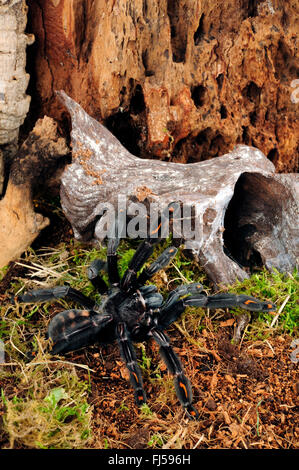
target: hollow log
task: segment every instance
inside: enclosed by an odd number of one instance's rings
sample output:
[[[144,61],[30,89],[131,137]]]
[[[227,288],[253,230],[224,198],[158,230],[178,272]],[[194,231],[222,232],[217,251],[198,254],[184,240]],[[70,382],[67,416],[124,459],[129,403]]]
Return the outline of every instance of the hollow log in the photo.
[[[299,182],[298,175],[276,175],[274,166],[258,149],[242,145],[237,146],[233,151],[220,157],[199,163],[183,164],[144,159],[135,156],[125,149],[110,131],[90,116],[73,100],[63,92],[57,93],[71,115],[73,163],[64,170],[61,181],[61,202],[65,214],[72,225],[76,239],[87,241],[98,241],[102,239],[102,218],[104,205],[109,203],[117,210],[121,194],[127,202],[144,202],[155,204],[162,212],[170,203],[179,202],[182,206],[195,208],[195,236],[189,239],[185,237],[186,246],[199,261],[215,284],[226,284],[249,276],[245,268],[253,264],[264,264],[270,269],[276,268],[283,271],[290,271],[296,266],[298,255],[298,186]],[[184,214],[180,216],[184,222]]]
[[[49,224],[49,219],[34,211],[33,199],[33,193],[38,185],[45,185],[51,171],[57,169],[57,160],[69,152],[64,138],[59,135],[55,121],[47,116],[42,119],[38,120],[34,128],[19,150],[12,163],[9,178],[4,197],[0,201],[0,267],[4,266],[21,255],[31,244],[43,228]]]

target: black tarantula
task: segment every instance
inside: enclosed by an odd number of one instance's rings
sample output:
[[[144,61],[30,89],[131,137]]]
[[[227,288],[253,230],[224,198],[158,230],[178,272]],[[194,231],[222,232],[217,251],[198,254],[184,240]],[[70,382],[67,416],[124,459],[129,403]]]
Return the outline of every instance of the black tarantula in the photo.
[[[160,239],[154,238],[145,239],[136,250],[123,277],[119,276],[116,251],[119,243],[118,235],[110,239],[108,243],[106,268],[108,272],[109,288],[99,273],[104,267],[105,263],[97,258],[88,269],[88,277],[92,284],[102,295],[102,302],[98,304],[78,291],[68,286],[55,287],[51,289],[34,290],[16,297],[12,301],[26,302],[45,301],[60,298],[68,298],[78,303],[83,309],[74,309],[63,311],[54,317],[48,326],[48,336],[52,341],[51,354],[63,354],[96,343],[110,343],[117,340],[121,355],[128,369],[135,396],[136,403],[140,406],[146,402],[146,396],[140,371],[132,342],[140,342],[152,338],[158,343],[160,353],[174,379],[175,388],[179,400],[190,418],[194,419],[198,417],[198,412],[192,404],[192,393],[189,381],[185,375],[180,361],[172,348],[164,330],[180,316],[188,306],[211,308],[241,307],[247,310],[268,312],[275,309],[275,305],[269,302],[263,302],[248,296],[225,293],[208,296],[202,292],[202,286],[197,283],[182,285],[171,291],[165,301],[154,285],[144,285],[157,271],[165,267],[175,255],[178,250],[171,245],[148,267],[138,274],[144,264],[153,252],[154,246]]]

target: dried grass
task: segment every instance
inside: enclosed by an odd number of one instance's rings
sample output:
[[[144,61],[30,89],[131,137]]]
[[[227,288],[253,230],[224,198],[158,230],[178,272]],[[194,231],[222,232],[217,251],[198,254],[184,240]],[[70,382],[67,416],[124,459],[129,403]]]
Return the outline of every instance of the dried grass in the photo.
[[[9,448],[19,447],[36,448],[81,448],[86,446],[91,438],[90,427],[91,429],[92,408],[87,402],[87,384],[79,380],[74,365],[56,361],[52,362],[48,356],[40,352],[33,362],[29,363],[17,362],[5,365],[0,372],[1,382],[9,383],[8,376],[13,375],[15,387],[2,389],[2,399],[4,411],[3,422],[3,432],[8,435]]]

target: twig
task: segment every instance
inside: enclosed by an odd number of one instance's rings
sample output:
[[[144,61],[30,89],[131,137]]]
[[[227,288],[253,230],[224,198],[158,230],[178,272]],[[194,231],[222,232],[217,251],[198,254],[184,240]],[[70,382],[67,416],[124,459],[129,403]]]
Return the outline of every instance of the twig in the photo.
[[[45,274],[42,273],[46,273],[46,275],[52,275],[52,276],[57,278],[61,277],[61,273],[59,273],[53,269],[49,267],[45,266],[32,262],[32,264],[28,265],[24,263],[16,262],[17,265],[33,270],[31,271],[37,271],[34,273],[32,273],[28,274],[32,277],[34,276],[45,277]],[[65,267],[65,262],[62,263],[58,264],[54,267],[56,268]],[[65,269],[63,273],[70,271],[72,269]]]
[[[91,369],[87,366],[82,364],[74,363],[68,361],[58,360],[55,360],[51,361],[45,361],[31,362],[25,365],[28,367],[45,364],[60,363],[66,364],[81,368],[87,370],[91,372],[96,372],[95,370]],[[8,362],[10,363],[5,362],[0,364],[0,367],[5,366],[17,366],[23,369],[23,367],[21,363],[15,362]]]
[[[268,340],[264,341],[266,342],[273,354],[275,357],[275,353],[273,348]]]
[[[203,433],[200,438],[199,438],[197,442],[193,448],[193,449],[197,448],[197,446],[201,443],[204,438],[205,440],[205,437]]]
[[[183,429],[179,429],[171,439],[164,445],[163,445],[162,449],[167,449],[171,448],[171,447],[176,441],[179,437],[182,439],[184,438],[187,432],[187,428]]]
[[[243,341],[249,325],[249,322],[245,327],[242,335],[241,342],[240,340],[239,348],[241,348]]]
[[[246,424],[247,419],[246,419],[248,415],[250,410],[251,410],[252,406],[252,403],[248,408],[242,420],[241,425],[242,426],[244,426],[245,422]]]
[[[272,328],[277,321],[283,309],[290,298],[290,295],[288,295],[281,306],[279,310],[273,319],[270,326]]]
[[[173,266],[179,274],[182,280],[188,284],[190,283],[186,278],[180,271],[176,265],[175,265],[172,261],[171,266]]]
[[[61,363],[70,365],[84,369],[92,372],[96,372],[95,370],[91,369],[86,365],[76,363],[68,362],[70,361],[56,360],[46,361],[31,362],[26,365],[27,367],[44,364]]]
[[[218,362],[219,361],[221,360],[216,351],[210,350],[204,347],[198,345],[198,342],[186,331],[184,331],[178,323],[179,322],[174,322],[174,325],[188,341],[196,346],[199,352],[202,352],[208,354],[212,354]]]
[[[14,322],[13,326],[10,336],[9,342],[11,343],[12,347],[18,351],[21,355],[26,356],[26,354],[24,353],[13,343],[12,336],[14,332],[15,328],[15,324]]]

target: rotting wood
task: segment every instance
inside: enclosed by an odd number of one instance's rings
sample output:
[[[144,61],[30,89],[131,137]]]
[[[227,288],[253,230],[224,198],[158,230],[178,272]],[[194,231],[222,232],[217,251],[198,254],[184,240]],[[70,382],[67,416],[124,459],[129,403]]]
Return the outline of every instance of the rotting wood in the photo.
[[[299,0],[285,1],[246,1],[182,0],[120,1],[86,0],[82,1],[56,0],[27,0],[31,13],[31,27],[38,45],[33,63],[39,111],[59,121],[64,122],[64,111],[55,95],[55,90],[63,89],[85,109],[88,114],[105,124],[130,152],[143,158],[156,157],[182,163],[202,161],[212,156],[222,156],[239,143],[257,147],[272,161],[279,172],[297,171],[298,158],[299,109],[297,76],[299,55],[298,40],[298,16]]]
[[[57,130],[57,125],[53,119],[46,117],[38,120],[33,130],[21,147],[12,164],[8,182],[4,197],[0,202],[0,268],[4,266],[21,255],[31,244],[43,228],[49,224],[49,219],[34,211],[33,192],[36,186],[45,184],[48,176],[52,170],[57,168],[57,160],[61,157],[66,155],[69,151],[64,138],[60,136]]]

